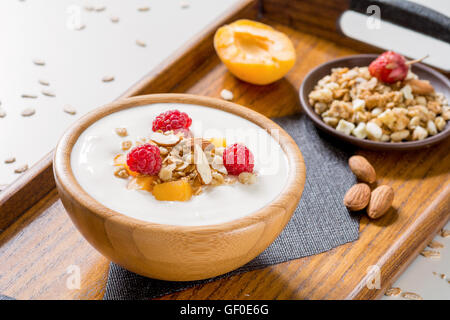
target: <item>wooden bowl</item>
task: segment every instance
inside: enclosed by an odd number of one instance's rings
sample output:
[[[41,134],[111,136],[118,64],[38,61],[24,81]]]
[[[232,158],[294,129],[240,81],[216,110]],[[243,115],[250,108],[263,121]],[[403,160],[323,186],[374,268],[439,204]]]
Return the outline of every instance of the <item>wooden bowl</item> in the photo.
[[[412,150],[429,147],[439,142],[444,140],[450,136],[450,124],[447,123],[446,128],[442,131],[435,135],[419,141],[409,141],[393,143],[394,142],[380,142],[357,138],[353,136],[346,135],[340,132],[323,122],[320,116],[314,110],[313,106],[310,105],[308,97],[309,94],[320,79],[331,73],[331,69],[339,67],[347,67],[352,68],[356,66],[367,66],[379,55],[375,54],[362,54],[349,56],[332,60],[320,65],[309,72],[302,83],[299,94],[302,105],[306,113],[316,126],[327,133],[344,141],[363,148],[375,150]],[[420,79],[429,80],[437,92],[441,92],[450,100],[450,80],[440,73],[420,63],[412,64],[412,70]]]
[[[95,248],[112,261],[135,273],[152,278],[175,281],[199,280],[216,276],[229,272],[245,264],[257,256],[273,242],[290,219],[300,199],[305,184],[305,167],[302,155],[293,139],[275,123],[261,114],[239,105],[218,99],[184,94],[154,94],[126,99],[106,105],[91,112],[72,125],[62,137],[56,149],[54,159],[54,172],[56,183],[62,202],[73,222],[82,234]],[[153,103],[180,103],[193,104],[223,110],[240,116],[267,130],[278,129],[280,146],[287,156],[289,168],[288,180],[282,192],[271,202],[263,208],[244,217],[221,224],[202,226],[184,226],[157,224],[134,219],[109,209],[95,200],[80,187],[72,172],[70,159],[72,148],[82,132],[97,120],[112,113],[125,109]]]

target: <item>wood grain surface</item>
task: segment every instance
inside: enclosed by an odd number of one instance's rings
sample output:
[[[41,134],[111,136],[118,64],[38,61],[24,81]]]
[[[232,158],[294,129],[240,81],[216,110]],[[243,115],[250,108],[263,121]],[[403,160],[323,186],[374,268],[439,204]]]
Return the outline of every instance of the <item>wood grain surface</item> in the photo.
[[[378,177],[377,184],[388,184],[394,188],[395,198],[392,209],[379,220],[372,221],[363,215],[360,226],[360,239],[321,254],[296,260],[235,276],[166,296],[161,299],[369,299],[378,298],[445,224],[450,215],[450,153],[450,140],[446,141],[427,150],[397,153],[356,151],[369,159],[377,171]],[[64,210],[54,189],[12,223],[0,236],[0,292],[20,299],[102,299],[109,262],[90,246],[75,229]],[[280,116],[302,111],[298,98],[298,89],[306,73],[313,67],[330,59],[356,53],[367,52],[367,46],[345,46],[318,36],[313,27],[306,33],[294,29],[290,11],[282,15],[278,7],[273,16],[267,6],[271,1],[262,1],[266,16],[277,19],[263,21],[284,32],[293,40],[297,53],[297,62],[292,71],[283,79],[271,85],[262,87],[250,85],[233,78],[212,52],[212,46],[200,45],[200,39],[190,45],[192,49],[201,49],[207,58],[186,76],[179,77],[174,69],[167,65],[165,71],[171,70],[173,74],[164,73],[164,77],[172,76],[177,79],[168,86],[150,78],[146,79],[147,83],[134,88],[130,94],[160,92],[164,91],[193,93],[219,98],[220,91],[225,88],[234,92],[234,102],[247,106],[270,117]],[[369,290],[366,285],[368,267],[379,266],[381,273],[381,289]],[[81,267],[81,285],[79,289],[67,289],[66,282],[71,275],[66,269],[73,264]],[[256,7],[256,1],[244,1],[238,10]],[[182,56],[197,55],[195,50]]]

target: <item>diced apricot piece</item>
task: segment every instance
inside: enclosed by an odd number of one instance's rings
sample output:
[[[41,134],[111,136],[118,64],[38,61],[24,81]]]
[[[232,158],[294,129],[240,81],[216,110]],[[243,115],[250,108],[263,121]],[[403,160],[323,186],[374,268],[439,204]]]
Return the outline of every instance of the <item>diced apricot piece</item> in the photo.
[[[259,22],[242,19],[218,29],[214,37],[214,46],[219,57],[226,66],[230,72],[240,79],[254,84],[263,85],[268,84],[280,79],[293,67],[296,57],[295,49],[291,41],[285,34],[278,31],[269,26]]]
[[[152,192],[153,186],[152,182],[154,181],[155,177],[153,176],[136,176],[131,179],[128,184],[127,188],[129,189],[133,189],[144,190],[150,192]]]
[[[226,138],[212,138],[208,139],[216,148],[222,147],[226,147]]]
[[[190,184],[186,181],[182,180],[173,181],[159,184],[158,184],[153,187],[153,194],[157,200],[164,201],[185,201],[189,200],[192,196],[192,188]]]

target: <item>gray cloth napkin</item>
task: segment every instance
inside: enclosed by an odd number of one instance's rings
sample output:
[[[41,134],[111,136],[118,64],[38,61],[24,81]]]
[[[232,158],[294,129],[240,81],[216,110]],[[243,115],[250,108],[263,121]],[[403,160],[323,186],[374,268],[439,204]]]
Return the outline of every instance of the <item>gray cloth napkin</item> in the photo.
[[[187,288],[216,280],[221,278],[291,260],[320,253],[349,242],[357,240],[359,235],[359,220],[358,216],[350,214],[341,202],[346,191],[355,183],[355,178],[348,167],[347,162],[351,150],[328,137],[323,136],[304,115],[291,116],[274,120],[289,133],[296,142],[302,152],[307,167],[306,182],[301,200],[290,221],[278,238],[266,250],[253,260],[244,266],[223,276],[205,280],[188,282],[172,282],[151,279],[134,274],[111,262],[104,299],[110,300],[148,299],[183,290]]]

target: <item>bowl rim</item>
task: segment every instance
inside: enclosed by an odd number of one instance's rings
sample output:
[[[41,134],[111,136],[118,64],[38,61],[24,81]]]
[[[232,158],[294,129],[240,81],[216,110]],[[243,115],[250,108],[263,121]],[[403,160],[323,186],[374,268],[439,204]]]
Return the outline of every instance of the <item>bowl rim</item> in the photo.
[[[281,208],[285,208],[288,200],[292,201],[292,197],[296,201],[295,207],[299,201],[304,188],[306,177],[306,169],[302,154],[294,140],[281,127],[271,120],[258,112],[234,103],[215,98],[189,94],[170,94],[152,94],[122,99],[116,101],[95,109],[79,119],[69,127],[60,139],[55,150],[53,171],[58,188],[62,188],[72,199],[96,215],[104,219],[115,217],[119,223],[134,227],[175,232],[221,232],[244,228],[264,220],[275,214]],[[157,103],[178,103],[193,104],[217,109],[237,115],[254,123],[266,131],[269,135],[273,136],[270,130],[279,130],[279,143],[287,158],[289,167],[288,178],[285,185],[279,194],[273,200],[263,207],[243,217],[222,223],[196,226],[174,225],[150,222],[134,218],[108,208],[89,195],[80,185],[73,174],[71,166],[71,152],[80,135],[93,123],[110,114],[126,109],[141,106],[154,104]]]
[[[315,67],[310,71],[308,73],[303,80],[299,92],[300,100],[304,111],[317,127],[335,137],[359,147],[375,150],[412,150],[429,147],[439,142],[443,141],[450,136],[450,126],[447,122],[446,128],[442,131],[435,135],[418,141],[396,142],[381,142],[357,138],[350,135],[346,135],[338,131],[334,128],[324,123],[319,115],[314,110],[312,106],[310,105],[307,97],[309,93],[305,93],[305,84],[313,75],[324,68],[329,68],[331,73],[331,67],[327,66],[337,63],[350,61],[354,59],[374,59],[380,55],[378,54],[358,54],[356,55],[350,55],[330,60]],[[450,90],[450,80],[439,72],[421,63],[415,63],[413,67],[430,74],[442,81]]]

